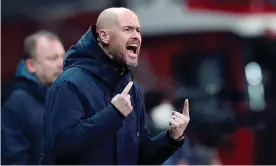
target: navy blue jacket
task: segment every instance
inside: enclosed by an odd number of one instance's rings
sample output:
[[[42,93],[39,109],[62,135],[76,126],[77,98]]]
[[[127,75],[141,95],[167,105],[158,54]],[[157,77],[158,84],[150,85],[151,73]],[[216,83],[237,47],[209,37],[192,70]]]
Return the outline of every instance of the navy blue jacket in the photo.
[[[44,126],[44,157],[42,164],[76,164],[80,165],[87,164],[102,164],[107,165],[120,164],[161,164],[179,148],[183,144],[183,140],[178,142],[171,139],[167,131],[165,131],[156,137],[151,138],[145,122],[145,113],[143,95],[141,90],[136,82],[130,92],[133,111],[126,118],[110,103],[112,98],[117,94],[122,92],[125,87],[132,78],[131,72],[126,66],[118,64],[107,56],[98,45],[95,38],[95,28],[93,25],[75,45],[71,47],[67,53],[64,63],[64,71],[48,91],[46,99],[46,110],[44,118],[45,125]]]
[[[11,91],[9,95],[2,108],[1,121],[2,121],[1,128],[1,161],[3,165],[10,164],[16,164],[21,165],[26,164],[31,165],[39,163],[39,156],[41,151],[42,135],[42,124],[44,108],[44,101],[47,89],[42,85],[39,82],[35,76],[28,72],[25,65],[24,61],[21,61],[16,74],[15,81],[12,86]]]

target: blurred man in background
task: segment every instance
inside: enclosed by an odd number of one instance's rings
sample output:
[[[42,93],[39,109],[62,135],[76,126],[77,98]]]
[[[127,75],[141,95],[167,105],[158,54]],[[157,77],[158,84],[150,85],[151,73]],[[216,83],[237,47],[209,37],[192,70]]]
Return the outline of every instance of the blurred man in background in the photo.
[[[62,71],[63,58],[65,53],[65,50],[58,36],[53,33],[46,31],[39,31],[39,32],[32,34],[25,39],[24,44],[24,50],[25,58],[19,63],[14,82],[8,97],[7,98],[2,109],[1,143],[1,160],[2,164],[16,164],[20,165],[27,164],[38,164],[40,157],[42,142],[42,130],[44,107],[44,102],[46,91],[56,79]]]

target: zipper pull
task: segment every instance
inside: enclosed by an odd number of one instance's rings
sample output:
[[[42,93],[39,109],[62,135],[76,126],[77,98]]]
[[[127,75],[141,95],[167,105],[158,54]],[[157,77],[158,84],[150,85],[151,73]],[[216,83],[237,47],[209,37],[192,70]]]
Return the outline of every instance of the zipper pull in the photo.
[[[137,132],[137,137],[139,137],[139,132]]]

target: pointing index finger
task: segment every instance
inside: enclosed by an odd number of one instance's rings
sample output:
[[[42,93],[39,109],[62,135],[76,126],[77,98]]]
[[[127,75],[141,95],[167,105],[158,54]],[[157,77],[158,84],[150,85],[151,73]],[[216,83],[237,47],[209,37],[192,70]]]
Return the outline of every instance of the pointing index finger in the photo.
[[[128,94],[130,90],[133,85],[133,81],[130,81],[125,88],[121,94],[126,95],[124,94]]]
[[[184,115],[189,117],[189,104],[188,99],[185,99],[184,103],[183,114]]]

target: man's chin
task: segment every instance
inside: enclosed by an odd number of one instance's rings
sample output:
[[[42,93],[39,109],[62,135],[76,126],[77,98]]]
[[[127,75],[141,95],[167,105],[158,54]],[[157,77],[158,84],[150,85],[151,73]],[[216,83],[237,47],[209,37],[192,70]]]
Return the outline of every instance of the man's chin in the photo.
[[[119,63],[123,65],[125,65],[129,67],[133,67],[133,68],[138,66],[138,60],[136,59],[113,59],[118,62],[116,63]]]
[[[134,68],[138,66],[138,61],[134,61],[136,62],[129,62],[128,61],[127,66],[130,67]]]

